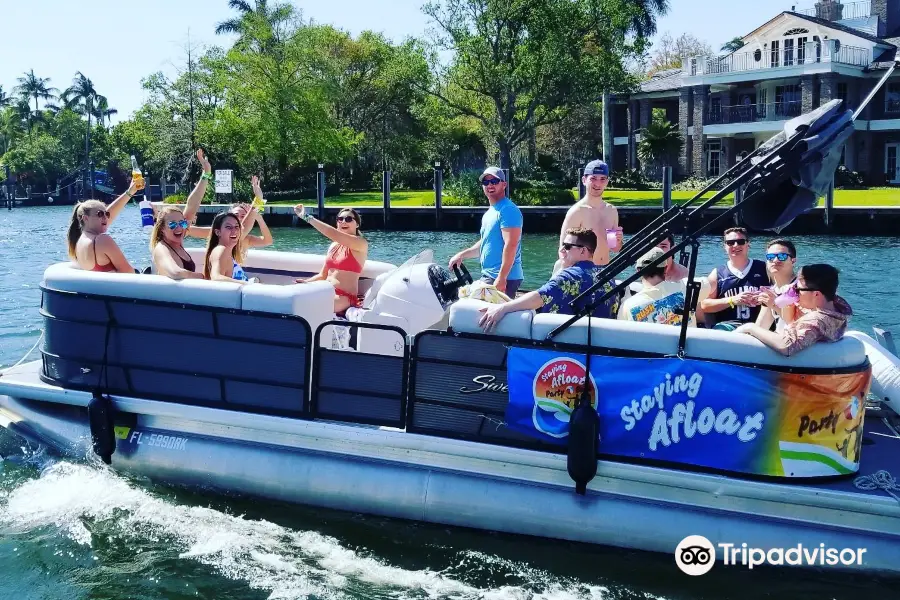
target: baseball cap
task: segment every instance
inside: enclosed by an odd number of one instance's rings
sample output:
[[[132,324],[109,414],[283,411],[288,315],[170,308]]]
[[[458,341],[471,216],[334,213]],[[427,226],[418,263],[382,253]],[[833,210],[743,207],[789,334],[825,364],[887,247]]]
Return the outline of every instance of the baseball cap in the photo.
[[[665,253],[662,249],[656,247],[640,257],[637,261],[635,266],[639,270],[653,264],[663,257]],[[661,262],[658,266],[663,266]]]
[[[609,176],[609,169],[607,163],[600,159],[591,161],[587,164],[583,172],[583,176],[598,175],[602,175]]]
[[[506,181],[505,174],[503,170],[497,167],[487,167],[484,171],[479,177],[479,182],[482,182],[486,175],[491,175],[504,182]]]

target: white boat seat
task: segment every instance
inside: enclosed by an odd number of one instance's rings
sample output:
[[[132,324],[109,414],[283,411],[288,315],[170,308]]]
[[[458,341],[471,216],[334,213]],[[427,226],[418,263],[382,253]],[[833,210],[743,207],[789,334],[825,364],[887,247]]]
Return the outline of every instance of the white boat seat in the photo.
[[[196,279],[174,280],[160,275],[97,272],[82,270],[74,262],[52,264],[44,271],[43,286],[56,290],[167,302],[174,302],[223,308],[240,309],[242,301],[240,284]]]
[[[453,303],[450,308],[449,323],[450,328],[457,332],[484,333],[478,323],[481,316],[480,309],[492,306],[492,304],[479,300],[466,298]],[[535,316],[534,311],[521,311],[506,315],[500,322],[493,333],[500,336],[525,339],[531,339],[532,320]]]
[[[688,328],[685,355],[690,358],[733,361],[751,365],[765,365],[810,368],[833,368],[854,367],[866,362],[865,346],[858,340],[848,336],[835,343],[819,343],[791,357],[785,357],[748,335],[709,329]],[[676,355],[680,328],[675,326],[606,319],[592,319],[592,345],[615,349]],[[570,319],[569,315],[535,314],[531,310],[506,315],[497,327],[495,335],[544,341],[552,330]],[[450,306],[450,326],[455,332],[484,333],[478,325],[479,309],[490,305],[482,301],[466,299]],[[587,345],[587,318],[582,318],[555,338],[556,342]],[[524,323],[531,323],[529,335],[524,334]]]
[[[334,287],[329,281],[316,281],[304,284],[286,285],[271,285],[260,283],[245,285],[241,291],[242,301],[241,308],[245,310],[300,316],[310,324],[310,334],[314,335],[317,327],[324,322],[334,319]],[[330,327],[328,332],[323,332],[321,339],[330,341]]]

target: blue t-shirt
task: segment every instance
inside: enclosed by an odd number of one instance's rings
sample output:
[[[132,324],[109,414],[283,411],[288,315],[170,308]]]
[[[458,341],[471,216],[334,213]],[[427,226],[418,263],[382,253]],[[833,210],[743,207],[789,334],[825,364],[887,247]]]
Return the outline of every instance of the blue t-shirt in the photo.
[[[609,290],[613,289],[613,285],[608,282],[596,290],[586,301],[582,301],[578,307],[572,307],[572,301],[601,279],[599,277],[602,267],[588,260],[579,262],[572,266],[561,270],[549,281],[538,290],[544,305],[536,312],[572,315],[576,314],[576,308],[582,308],[591,304]],[[618,314],[620,294],[615,294],[597,306],[591,315],[598,318],[616,318]]]
[[[523,218],[520,210],[509,198],[503,198],[485,212],[482,218],[481,230],[480,261],[483,275],[496,279],[499,275],[501,266],[504,243],[501,228],[523,228]],[[524,276],[521,262],[521,236],[516,249],[514,262],[507,277],[508,280],[523,280]]]

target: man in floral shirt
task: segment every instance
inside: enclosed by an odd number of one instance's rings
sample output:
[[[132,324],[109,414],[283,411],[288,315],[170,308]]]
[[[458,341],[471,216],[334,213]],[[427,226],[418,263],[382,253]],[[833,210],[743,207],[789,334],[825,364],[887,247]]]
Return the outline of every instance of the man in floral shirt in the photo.
[[[564,239],[559,250],[559,255],[564,267],[538,290],[527,293],[510,302],[481,309],[482,315],[478,324],[489,334],[507,313],[525,310],[535,310],[542,313],[551,313],[573,315],[580,309],[592,304],[606,292],[614,287],[608,282],[596,290],[589,299],[581,301],[577,307],[573,305],[574,299],[599,281],[599,274],[603,268],[593,263],[593,256],[597,243],[597,238],[594,231],[579,228],[566,230]],[[599,318],[616,318],[620,296],[616,294],[594,308],[592,315]]]

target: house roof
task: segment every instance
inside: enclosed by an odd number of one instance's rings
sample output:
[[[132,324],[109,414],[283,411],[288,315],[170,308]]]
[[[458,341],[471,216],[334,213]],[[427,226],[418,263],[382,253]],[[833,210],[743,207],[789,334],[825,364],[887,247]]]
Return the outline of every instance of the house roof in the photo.
[[[873,63],[868,68],[871,70],[885,70],[889,68],[893,65],[898,53],[897,48],[890,48],[874,59]],[[885,42],[897,47],[900,48],[900,37],[895,37],[891,38],[885,38]]]
[[[649,80],[645,81],[640,84],[640,93],[646,93],[675,90],[682,87],[683,70],[679,68],[662,71],[653,74]]]
[[[785,15],[788,15],[829,28],[847,33],[867,40],[877,44],[898,46],[897,43],[890,42],[885,39],[873,36],[863,31],[832,21],[791,11],[784,11],[744,36],[743,40],[769,25],[777,19]],[[897,41],[898,38],[891,38]]]

